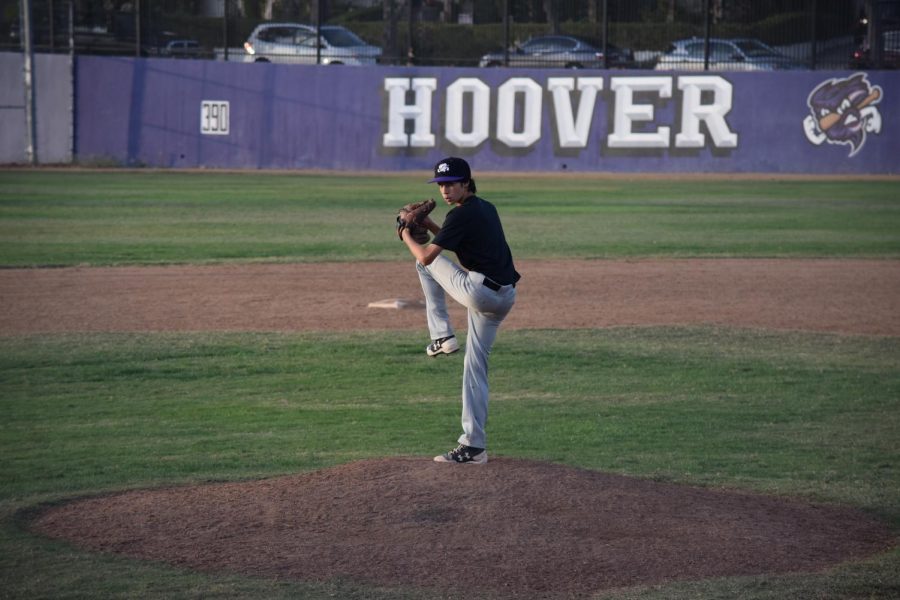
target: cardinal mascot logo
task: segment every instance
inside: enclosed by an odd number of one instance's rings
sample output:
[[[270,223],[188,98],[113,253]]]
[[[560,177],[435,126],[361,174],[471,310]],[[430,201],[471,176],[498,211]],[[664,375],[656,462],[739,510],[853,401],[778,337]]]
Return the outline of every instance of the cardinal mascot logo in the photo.
[[[804,120],[804,129],[807,139],[813,144],[818,146],[824,143],[850,145],[850,158],[858,153],[865,144],[867,134],[880,134],[882,122],[878,106],[883,96],[882,87],[870,84],[865,73],[857,73],[847,78],[842,79],[834,78],[823,82],[810,93],[807,102],[810,113]]]

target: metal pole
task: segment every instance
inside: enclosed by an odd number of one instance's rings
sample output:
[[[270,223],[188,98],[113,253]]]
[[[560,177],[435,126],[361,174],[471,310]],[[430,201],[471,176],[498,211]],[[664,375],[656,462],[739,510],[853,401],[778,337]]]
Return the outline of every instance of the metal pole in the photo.
[[[229,49],[228,26],[228,19],[229,15],[228,8],[228,0],[223,0],[223,34],[224,56],[224,61],[228,62],[229,58]]]
[[[710,48],[711,26],[711,0],[705,0],[704,10],[705,10],[704,44],[704,71],[709,71]]]
[[[27,162],[32,165],[37,165],[36,115],[35,110],[34,85],[34,64],[31,0],[22,0],[21,30],[24,49],[23,64],[23,71],[25,94],[26,142],[25,154]]]
[[[134,8],[135,12],[135,56],[140,58],[141,36],[141,4],[140,0],[135,0]]]
[[[74,27],[75,10],[74,5],[75,0],[69,0],[68,5],[68,49],[70,57],[74,65],[75,46]]]
[[[321,33],[320,35],[322,5],[321,0],[315,0],[316,2],[316,65],[321,64]]]
[[[870,57],[873,62],[874,69],[879,69],[883,68],[884,43],[882,11],[881,9],[882,1],[873,1],[871,4],[872,11],[870,15],[870,28],[871,34],[870,41]]]
[[[608,60],[608,41],[609,33],[608,0],[603,0],[602,6],[603,12],[602,18],[603,38],[603,46],[602,50],[603,56],[603,68],[607,69],[609,65]]]
[[[415,64],[414,33],[414,8],[413,6],[414,0],[408,0],[407,5],[407,65],[411,66]]]
[[[504,66],[509,66],[510,33],[510,23],[511,19],[510,8],[511,10],[510,0],[505,0],[504,3]]]
[[[51,53],[55,52],[55,11],[54,0],[49,0],[49,44]]]
[[[812,0],[811,17],[811,36],[812,40],[810,58],[810,69],[815,71],[817,63],[818,27],[817,28],[818,14],[818,4],[817,0]]]
[[[70,102],[69,106],[70,114],[69,141],[69,157],[70,162],[75,162],[76,110],[76,78],[75,55],[74,18],[74,4],[75,0],[69,0],[68,5],[68,40],[70,80]]]

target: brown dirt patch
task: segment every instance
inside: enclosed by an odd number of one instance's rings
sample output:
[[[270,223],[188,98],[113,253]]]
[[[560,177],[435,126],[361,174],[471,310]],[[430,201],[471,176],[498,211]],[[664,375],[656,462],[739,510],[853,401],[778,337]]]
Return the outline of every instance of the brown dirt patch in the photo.
[[[370,302],[391,298],[421,298],[421,292],[410,262],[340,264],[282,264],[0,270],[0,335],[84,331],[247,331],[348,330],[418,328],[425,330],[424,317],[417,319],[409,311],[366,308]],[[626,325],[702,324],[900,336],[900,260],[776,260],[712,259],[708,260],[522,261],[517,265],[523,274],[517,304],[503,328],[587,328]],[[462,309],[454,304],[450,310],[461,328],[465,324]]]
[[[460,598],[508,597],[521,598],[584,597],[603,589],[678,580],[819,569],[887,548],[891,539],[882,526],[853,510],[749,494],[666,484],[524,460],[497,459],[484,466],[444,466],[420,458],[361,461],[321,471],[261,481],[132,492],[74,502],[46,511],[33,525],[40,532],[74,541],[81,548],[155,560],[203,571],[229,571],[255,576],[321,581],[339,577],[373,584],[427,587]]]
[[[684,579],[815,570],[876,552],[892,544],[889,531],[855,510],[750,494],[657,483],[549,464],[500,457],[482,468],[436,465],[428,457],[356,462],[323,471],[261,481],[130,492],[78,501],[48,509],[33,524],[36,530],[89,550],[113,552],[201,570],[238,572],[254,576],[322,580],[341,576],[375,584],[434,587],[456,597],[582,597],[603,589]],[[410,263],[185,266],[0,270],[0,335],[97,331],[142,331],[426,329],[413,310],[367,309],[368,303],[382,299],[422,297]],[[522,261],[519,300],[504,328],[589,328],[625,325],[699,324],[900,336],[900,260],[715,260]],[[450,310],[461,328],[465,324],[461,308]]]

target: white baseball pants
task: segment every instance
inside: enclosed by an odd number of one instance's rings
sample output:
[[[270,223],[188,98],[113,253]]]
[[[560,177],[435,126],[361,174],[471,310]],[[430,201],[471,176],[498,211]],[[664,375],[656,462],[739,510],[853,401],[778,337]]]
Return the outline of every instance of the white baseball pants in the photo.
[[[485,428],[488,415],[489,390],[488,379],[488,358],[500,325],[515,303],[517,291],[513,285],[507,285],[496,291],[484,285],[485,276],[479,272],[467,271],[443,255],[439,255],[428,267],[415,263],[426,299],[427,324],[432,340],[455,335],[447,312],[446,293],[468,309],[468,330],[465,352],[462,391],[462,434],[457,442],[471,447],[486,448]]]

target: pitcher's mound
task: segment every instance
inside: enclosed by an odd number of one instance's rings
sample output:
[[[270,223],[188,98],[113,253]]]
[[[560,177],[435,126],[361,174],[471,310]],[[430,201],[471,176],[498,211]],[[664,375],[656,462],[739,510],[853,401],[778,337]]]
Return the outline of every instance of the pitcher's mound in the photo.
[[[106,551],[207,571],[230,571],[255,576],[321,581],[339,577],[380,585],[424,586],[477,597],[582,597],[602,589],[672,580],[816,570],[890,547],[892,537],[883,525],[854,510],[773,497],[652,482],[552,464],[505,458],[493,459],[485,466],[436,464],[427,459],[397,458],[357,462],[325,470],[268,480],[132,492],[77,501],[47,510],[33,522],[38,531],[91,550]]]

